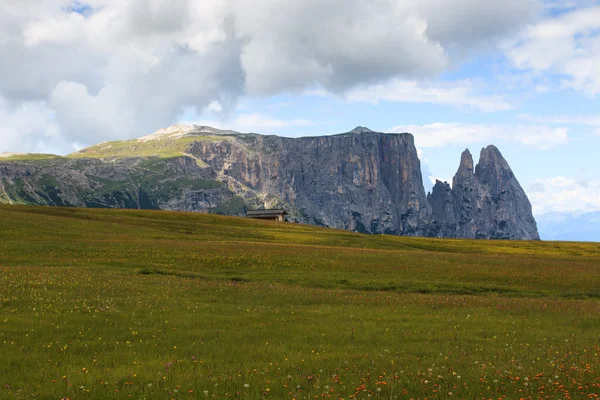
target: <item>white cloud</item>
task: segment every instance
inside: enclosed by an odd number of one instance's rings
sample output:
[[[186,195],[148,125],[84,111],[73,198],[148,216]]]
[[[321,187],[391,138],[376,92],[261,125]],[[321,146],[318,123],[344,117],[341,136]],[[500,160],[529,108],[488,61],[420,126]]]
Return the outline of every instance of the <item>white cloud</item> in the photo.
[[[291,127],[297,127],[313,125],[313,122],[303,119],[279,119],[259,113],[250,113],[246,114],[242,114],[233,120],[229,121],[221,120],[203,120],[185,123],[191,123],[199,125],[210,126],[220,129],[229,129],[241,132],[275,133],[279,129]]]
[[[568,129],[559,127],[555,128],[544,126],[523,126],[501,125],[470,124],[452,123],[434,123],[423,125],[402,125],[391,128],[391,132],[409,132],[414,134],[416,145],[420,147],[443,147],[456,144],[465,144],[496,141],[503,141],[514,142],[542,149],[548,149],[568,142]]]
[[[213,102],[210,102],[207,108],[207,109],[209,112],[218,114],[222,112],[223,112],[223,108],[220,102],[216,101],[211,101]]]
[[[435,181],[429,167],[429,162],[426,156],[425,157],[425,153],[422,148],[416,147],[417,155],[421,163],[421,170],[422,178],[425,190],[426,193],[431,192]]]
[[[73,150],[71,146],[60,137],[60,132],[58,127],[54,120],[53,111],[48,108],[45,104],[38,102],[26,102],[19,105],[11,107],[5,100],[0,97],[0,152],[8,151],[21,152],[68,152]]]
[[[594,96],[600,92],[600,4],[583,8],[575,8],[531,26],[516,38],[505,45],[506,55],[517,68],[537,70],[557,74],[564,75],[563,86],[573,88],[589,95]]]
[[[600,210],[600,180],[583,180],[579,181],[574,179],[563,177],[555,177],[553,178],[534,180],[528,189],[528,195],[533,207],[533,211],[535,215],[541,215],[552,212],[588,212]]]
[[[376,104],[381,101],[441,104],[455,106],[459,108],[467,108],[486,112],[510,110],[513,106],[500,96],[486,96],[477,94],[478,88],[476,84],[467,80],[443,84],[423,83],[396,79],[390,82],[360,87],[349,91],[344,96],[346,100],[357,102],[366,102]]]
[[[414,80],[435,78],[449,66],[461,61],[474,49],[495,47],[500,39],[529,22],[538,8],[533,0],[424,0],[416,2],[389,0],[309,0],[303,1],[263,0],[258,8],[252,0],[179,0],[91,0],[77,2],[90,8],[84,15],[72,11],[73,0],[0,0],[0,78],[0,95],[9,105],[5,110],[14,110],[25,104],[42,104],[55,114],[53,121],[65,141],[89,144],[99,140],[139,136],[173,123],[183,110],[192,108],[198,112],[219,103],[223,112],[234,108],[239,98],[246,95],[263,95],[320,88],[339,95],[358,86],[364,87],[395,79]],[[477,97],[466,91],[472,97],[462,105],[480,110],[506,109],[507,105],[499,99]],[[445,96],[426,88],[427,93],[417,102],[452,101],[461,93]]]
[[[600,126],[600,116],[594,115],[590,115],[584,116],[578,115],[566,116],[568,115],[558,116],[537,116],[526,114],[521,114],[517,116],[519,119],[537,123],[558,124],[572,124],[579,125]]]

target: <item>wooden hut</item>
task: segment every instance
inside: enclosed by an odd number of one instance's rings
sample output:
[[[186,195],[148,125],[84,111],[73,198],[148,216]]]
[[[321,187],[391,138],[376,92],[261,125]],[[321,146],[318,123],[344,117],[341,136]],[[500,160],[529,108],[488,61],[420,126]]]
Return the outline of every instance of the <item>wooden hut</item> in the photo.
[[[246,212],[246,217],[249,218],[274,221],[283,222],[285,221],[285,216],[288,213],[283,209],[268,209],[264,210],[255,210]]]

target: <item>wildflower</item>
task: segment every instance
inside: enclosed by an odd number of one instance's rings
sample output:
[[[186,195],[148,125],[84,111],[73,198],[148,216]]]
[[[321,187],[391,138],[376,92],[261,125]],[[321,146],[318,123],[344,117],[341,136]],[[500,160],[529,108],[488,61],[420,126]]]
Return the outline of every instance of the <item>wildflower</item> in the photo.
[[[247,382],[245,385],[244,383],[244,388],[249,388],[250,386]]]

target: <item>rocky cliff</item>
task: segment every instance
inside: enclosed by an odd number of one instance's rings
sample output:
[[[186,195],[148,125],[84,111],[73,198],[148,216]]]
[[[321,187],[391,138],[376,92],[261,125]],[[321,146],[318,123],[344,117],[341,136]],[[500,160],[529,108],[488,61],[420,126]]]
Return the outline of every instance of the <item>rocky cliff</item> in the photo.
[[[432,191],[427,197],[432,209],[430,236],[488,239],[539,239],[536,223],[532,213],[531,204],[506,161],[495,146],[491,145],[481,150],[479,162],[474,169],[473,159],[468,149],[462,153],[460,165],[453,179],[452,187],[447,183],[437,181]]]
[[[248,208],[283,206],[290,212],[290,220],[362,232],[420,236],[523,239],[538,239],[529,201],[499,152],[493,145],[483,150],[480,162],[474,170],[471,155],[466,151],[452,186],[439,182],[427,198],[423,186],[420,165],[412,134],[379,134],[361,126],[345,134],[318,137],[288,138],[217,130],[209,127],[177,125],[135,140],[99,144],[66,157],[10,154],[0,159],[0,202],[82,207],[144,208],[208,212],[242,216]]]

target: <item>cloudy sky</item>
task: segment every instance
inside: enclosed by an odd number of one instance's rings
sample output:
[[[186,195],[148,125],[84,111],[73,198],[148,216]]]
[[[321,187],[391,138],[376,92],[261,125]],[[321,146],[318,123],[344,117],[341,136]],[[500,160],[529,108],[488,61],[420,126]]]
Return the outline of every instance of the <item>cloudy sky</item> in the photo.
[[[382,132],[413,132],[425,170],[432,178],[451,179],[458,166],[461,151],[468,146],[476,156],[482,147],[493,142],[501,149],[532,201],[536,216],[559,211],[576,212],[600,210],[600,0],[301,0],[87,0],[0,0],[0,151],[66,153],[98,142],[138,137],[174,123],[201,123],[237,130],[293,136],[341,133],[360,125]]]

